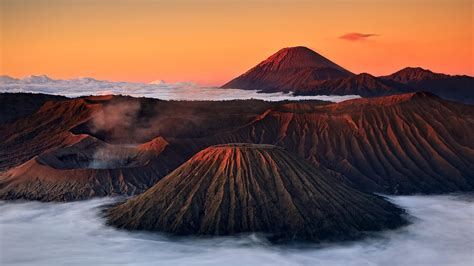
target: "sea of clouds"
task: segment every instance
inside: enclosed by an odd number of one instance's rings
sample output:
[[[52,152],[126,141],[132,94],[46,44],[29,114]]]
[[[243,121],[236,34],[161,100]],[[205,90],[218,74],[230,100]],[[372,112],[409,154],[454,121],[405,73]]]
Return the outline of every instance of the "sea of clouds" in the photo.
[[[274,246],[255,236],[230,237],[201,240],[189,238],[173,239],[158,233],[133,233],[117,230],[104,224],[104,220],[101,216],[101,206],[114,202],[115,199],[107,198],[67,203],[50,203],[28,202],[18,203],[0,202],[0,265],[186,265],[319,265],[340,266],[385,265],[389,266],[422,265],[474,265],[474,195],[466,195],[389,197],[393,202],[407,209],[410,214],[411,225],[395,231],[387,231],[359,241],[299,247],[291,246]]]
[[[294,96],[290,93],[259,93],[255,90],[223,89],[216,87],[205,87],[192,83],[187,82],[169,83],[162,81],[149,83],[115,82],[102,80],[98,80],[91,78],[81,78],[66,80],[58,80],[43,76],[32,76],[21,79],[18,79],[7,76],[0,76],[0,92],[18,92],[41,93],[59,95],[71,97],[94,95],[119,94],[140,97],[156,98],[166,100],[221,100],[244,99],[258,99],[270,101],[293,100],[309,100],[313,99],[337,102],[361,97],[356,95],[333,96],[329,95],[307,96]]]

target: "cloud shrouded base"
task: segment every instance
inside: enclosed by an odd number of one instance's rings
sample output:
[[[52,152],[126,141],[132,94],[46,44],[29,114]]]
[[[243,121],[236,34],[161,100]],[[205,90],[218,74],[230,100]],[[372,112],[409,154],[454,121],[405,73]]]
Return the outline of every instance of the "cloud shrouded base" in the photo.
[[[304,248],[277,246],[273,246],[256,236],[229,237],[200,240],[189,238],[171,239],[157,233],[130,233],[105,226],[98,207],[113,202],[110,198],[59,204],[32,202],[22,203],[0,202],[0,265],[112,265],[117,264],[130,265],[275,265],[346,265],[350,266],[367,265],[385,265],[389,266],[404,265],[472,265],[474,258],[472,251],[474,240],[474,200],[471,196],[420,196],[390,197],[394,202],[407,209],[411,216],[412,224],[399,230],[383,232],[364,240],[326,245],[310,246]]]
[[[264,94],[251,90],[229,89],[223,89],[215,87],[202,87],[192,83],[167,83],[162,81],[149,84],[144,83],[114,82],[85,78],[66,80],[57,80],[51,79],[46,76],[33,76],[21,79],[16,79],[4,75],[0,79],[0,92],[24,92],[41,93],[61,95],[73,97],[92,95],[119,94],[140,97],[158,98],[165,100],[221,100],[244,99],[259,99],[271,101],[290,100],[303,100],[316,99],[337,102],[360,97],[355,95],[335,96],[292,96],[291,94],[277,93],[268,93]]]

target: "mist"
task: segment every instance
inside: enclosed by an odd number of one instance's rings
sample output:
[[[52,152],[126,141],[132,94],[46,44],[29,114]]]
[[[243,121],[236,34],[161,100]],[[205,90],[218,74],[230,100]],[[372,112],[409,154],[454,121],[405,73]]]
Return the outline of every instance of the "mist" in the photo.
[[[17,92],[42,93],[60,95],[71,97],[94,95],[119,94],[137,97],[142,97],[155,98],[165,100],[234,100],[257,99],[269,101],[296,100],[322,100],[334,102],[338,102],[361,97],[357,95],[345,95],[341,96],[333,95],[303,96],[294,96],[290,93],[260,93],[254,90],[228,89],[222,89],[218,87],[205,87],[192,83],[187,82],[169,83],[164,82],[154,83],[115,82],[88,78],[82,78],[66,80],[58,80],[52,79],[46,76],[33,76],[21,79],[17,79],[5,76],[0,77],[0,92],[8,92],[12,93]]]
[[[108,264],[139,265],[328,265],[472,265],[474,261],[473,249],[474,245],[474,195],[466,195],[389,197],[393,202],[407,209],[411,225],[398,230],[379,233],[360,241],[299,247],[293,246],[273,246],[257,236],[225,237],[200,240],[191,238],[170,238],[158,233],[133,233],[122,231],[106,226],[100,214],[100,207],[117,199],[109,198],[67,203],[48,203],[30,202],[16,203],[0,201],[0,265],[104,265]]]
[[[91,160],[87,166],[87,168],[96,169],[112,169],[128,167],[136,166],[140,164],[141,162],[138,157],[137,149],[136,145],[121,145],[119,146],[114,146],[110,147],[106,146],[100,147],[97,148],[92,155]]]

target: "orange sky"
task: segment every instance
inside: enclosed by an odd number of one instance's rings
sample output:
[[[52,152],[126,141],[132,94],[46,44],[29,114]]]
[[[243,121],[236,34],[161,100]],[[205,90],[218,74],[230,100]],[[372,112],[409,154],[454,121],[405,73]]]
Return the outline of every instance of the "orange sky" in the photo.
[[[271,1],[267,0],[253,1],[184,1],[64,0],[1,0],[0,24],[1,62],[0,73],[17,77],[35,74],[45,74],[55,78],[68,78],[88,76],[100,79],[147,82],[158,79],[169,81],[192,81],[208,85],[219,85],[241,73],[283,47],[301,45],[311,48],[351,71],[356,73],[367,72],[377,75],[388,74],[406,66],[421,66],[437,72],[474,75],[473,17],[474,9],[472,0],[391,1],[387,0],[335,1]],[[339,36],[353,32],[378,35],[358,41],[342,40]]]

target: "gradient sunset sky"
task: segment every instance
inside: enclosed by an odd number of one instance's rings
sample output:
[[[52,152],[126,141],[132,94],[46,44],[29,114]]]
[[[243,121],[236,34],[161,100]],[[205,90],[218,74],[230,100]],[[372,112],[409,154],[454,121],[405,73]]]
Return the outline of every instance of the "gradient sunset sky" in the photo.
[[[338,1],[182,1],[64,0],[0,0],[1,5],[0,20],[1,63],[0,74],[18,77],[42,74],[57,78],[93,77],[99,79],[148,82],[159,79],[169,82],[191,81],[207,85],[220,85],[250,68],[283,47],[303,45],[311,48],[354,73],[367,72],[377,75],[388,74],[407,66],[420,66],[438,72],[474,75],[473,17],[474,9],[472,0],[390,1],[386,0]]]

